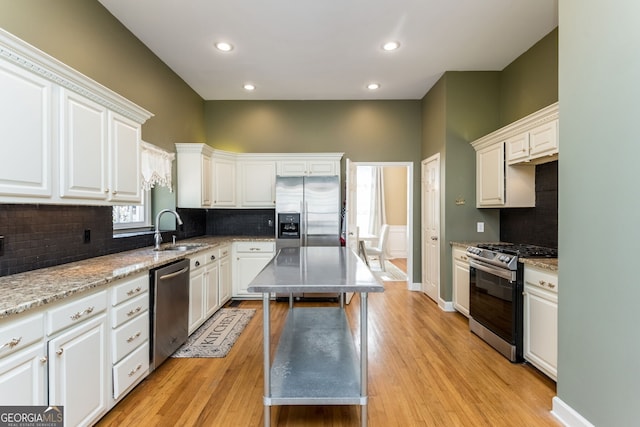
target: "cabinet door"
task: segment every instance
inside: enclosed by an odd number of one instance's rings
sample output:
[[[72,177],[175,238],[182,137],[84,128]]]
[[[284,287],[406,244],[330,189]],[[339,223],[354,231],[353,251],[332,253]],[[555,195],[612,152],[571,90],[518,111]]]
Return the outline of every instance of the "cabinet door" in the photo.
[[[331,176],[338,175],[339,166],[339,162],[334,161],[316,160],[309,160],[307,163],[307,174],[311,176]]]
[[[454,308],[467,317],[469,317],[469,288],[470,284],[469,273],[469,263],[458,259],[454,259],[453,270],[453,288]]]
[[[558,121],[554,119],[554,121],[541,125],[533,129],[529,132],[530,136],[530,153],[532,159],[546,155],[552,155],[558,153],[558,142],[557,133]]]
[[[214,206],[227,206],[232,207],[236,205],[235,191],[236,193],[235,178],[236,174],[234,161],[225,159],[218,159],[214,158],[213,163],[214,170],[213,187]]]
[[[110,129],[109,138],[111,164],[110,169],[110,189],[109,200],[115,202],[124,202],[137,204],[141,204],[140,167],[140,125],[133,121],[110,111],[109,116]]]
[[[90,425],[107,411],[107,396],[109,388],[107,384],[107,376],[110,368],[107,363],[106,334],[106,313],[87,321],[49,341],[48,346],[49,370],[49,405],[65,405],[65,424],[69,426]]]
[[[478,207],[489,205],[502,205],[505,203],[504,196],[504,143],[498,143],[477,152],[477,203]]]
[[[40,198],[48,198],[52,196],[52,175],[53,113],[52,83],[5,61],[0,61],[0,124],[3,148],[0,158],[0,195],[15,196],[30,196]]]
[[[240,185],[241,205],[249,207],[275,207],[275,192],[276,164],[272,161],[244,161],[239,164],[240,170]]]
[[[219,307],[219,264],[217,261],[206,266],[205,281],[205,320],[209,318]]]
[[[306,175],[307,169],[307,162],[304,160],[285,160],[278,162],[278,170],[277,174],[281,176],[301,176]]]
[[[225,257],[220,260],[219,273],[219,301],[221,306],[227,302],[231,298],[232,294],[232,285],[231,262],[231,257]]]
[[[250,293],[247,290],[249,284],[272,258],[273,254],[269,253],[267,254],[263,254],[241,255],[236,257],[236,264],[235,268],[236,274],[234,278],[234,296],[261,297],[262,294],[258,293]]]
[[[107,118],[107,110],[102,106],[90,100],[72,92],[62,90],[60,158],[60,193],[61,197],[103,200],[107,198],[108,185]]]
[[[40,405],[47,405],[46,373],[46,356],[44,343],[39,343],[5,358],[0,359],[0,402],[4,405],[17,405],[21,406]]]
[[[534,365],[555,380],[557,379],[557,331],[558,327],[557,318],[557,295],[544,290],[539,290],[534,287],[525,285],[524,308],[524,357]]]
[[[191,273],[190,280],[189,307],[189,322],[188,333],[191,334],[203,323],[205,314],[204,309],[204,268],[201,268]]]
[[[213,167],[211,158],[203,155],[201,158],[201,166],[202,170],[201,185],[201,207],[208,207],[212,205],[212,188],[213,180],[212,169]]]
[[[529,135],[528,131],[510,138],[505,141],[506,159],[509,164],[514,163],[525,160],[529,157]]]

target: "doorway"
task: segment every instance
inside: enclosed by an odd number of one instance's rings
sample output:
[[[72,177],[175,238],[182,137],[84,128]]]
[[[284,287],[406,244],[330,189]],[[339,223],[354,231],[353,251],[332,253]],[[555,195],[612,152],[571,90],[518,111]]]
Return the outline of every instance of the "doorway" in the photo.
[[[437,303],[440,295],[440,157],[439,153],[422,161],[421,176],[421,198],[422,202],[421,213],[421,230],[422,276],[422,291]]]
[[[347,246],[359,253],[360,235],[375,235],[379,232],[381,225],[385,223],[389,225],[388,249],[387,253],[392,257],[406,257],[407,281],[409,289],[413,289],[413,162],[353,162],[347,158],[346,163],[346,204],[345,221],[346,227],[345,234]]]

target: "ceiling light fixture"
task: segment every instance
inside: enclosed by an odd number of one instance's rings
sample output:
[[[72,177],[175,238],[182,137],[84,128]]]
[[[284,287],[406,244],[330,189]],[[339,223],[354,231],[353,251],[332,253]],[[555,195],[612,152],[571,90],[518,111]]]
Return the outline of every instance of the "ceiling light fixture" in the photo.
[[[380,88],[380,84],[376,83],[371,83],[367,85],[367,88],[370,90],[376,90]]]
[[[399,48],[400,47],[400,43],[396,41],[390,41],[385,43],[384,43],[382,47],[384,51],[393,51]]]
[[[219,50],[223,52],[228,52],[232,50],[233,50],[233,46],[229,43],[225,42],[217,42],[215,45],[215,47]]]
[[[249,83],[245,83],[247,84],[244,84],[243,88],[248,91],[252,91],[255,90],[255,85]]]

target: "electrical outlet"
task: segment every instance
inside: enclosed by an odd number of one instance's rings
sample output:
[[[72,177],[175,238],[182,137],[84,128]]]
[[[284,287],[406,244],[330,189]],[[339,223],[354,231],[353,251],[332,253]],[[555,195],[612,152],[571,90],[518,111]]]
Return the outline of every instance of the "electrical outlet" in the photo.
[[[90,243],[91,237],[91,233],[90,229],[85,229],[84,232],[84,243]]]
[[[477,222],[477,232],[481,233],[484,232],[484,222]]]

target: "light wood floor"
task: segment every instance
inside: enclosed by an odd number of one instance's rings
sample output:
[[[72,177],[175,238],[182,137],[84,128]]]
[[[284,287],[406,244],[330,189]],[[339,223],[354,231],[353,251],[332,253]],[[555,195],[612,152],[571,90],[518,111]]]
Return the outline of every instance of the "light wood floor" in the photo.
[[[556,395],[554,383],[528,365],[512,364],[469,331],[467,319],[460,314],[444,312],[423,293],[407,291],[405,282],[385,282],[385,293],[369,293],[369,427],[407,426],[560,426],[550,414],[552,396]],[[99,426],[259,426],[263,425],[262,326],[262,310],[260,301],[243,301],[239,307],[256,308],[257,312],[228,355],[219,359],[169,359],[153,373],[100,421]],[[359,426],[359,406],[308,407],[304,406],[284,406],[272,408],[272,426]],[[274,348],[285,318],[288,304],[274,302],[271,307],[272,341]],[[357,294],[346,309],[357,346],[359,342],[359,299]]]

